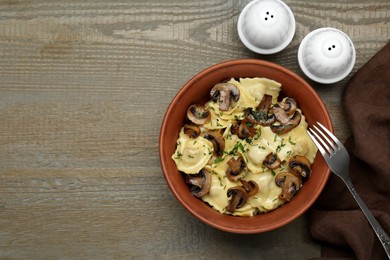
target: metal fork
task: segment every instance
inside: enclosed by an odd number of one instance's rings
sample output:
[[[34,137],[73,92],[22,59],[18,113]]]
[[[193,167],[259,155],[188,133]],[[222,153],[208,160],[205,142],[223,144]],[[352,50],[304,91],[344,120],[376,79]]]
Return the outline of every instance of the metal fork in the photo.
[[[389,237],[372,214],[356,191],[349,177],[349,155],[346,149],[340,141],[327,129],[320,123],[316,123],[320,126],[318,127],[314,125],[306,131],[321,153],[332,172],[342,179],[366,217],[376,234],[382,244],[389,259],[390,259],[390,239]]]

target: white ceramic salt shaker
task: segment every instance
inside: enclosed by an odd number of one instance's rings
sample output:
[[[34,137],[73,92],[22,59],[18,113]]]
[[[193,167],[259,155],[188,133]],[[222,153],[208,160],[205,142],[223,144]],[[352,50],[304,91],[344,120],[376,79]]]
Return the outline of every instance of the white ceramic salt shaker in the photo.
[[[261,54],[271,54],[276,53],[286,48],[293,38],[295,31],[295,18],[290,8],[283,2],[279,0],[254,0],[245,6],[238,19],[237,30],[238,28],[238,35],[245,46],[252,51]]]
[[[327,27],[317,29],[309,33],[302,41],[298,50],[298,62],[303,72],[311,79],[317,82],[325,84],[329,84],[337,82],[345,78],[350,73],[354,66],[356,58],[356,53],[352,40],[343,32],[334,28]]]

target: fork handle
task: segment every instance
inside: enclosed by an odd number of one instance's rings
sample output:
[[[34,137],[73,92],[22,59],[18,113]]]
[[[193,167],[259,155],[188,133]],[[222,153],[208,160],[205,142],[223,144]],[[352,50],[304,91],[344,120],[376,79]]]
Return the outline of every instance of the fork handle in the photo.
[[[380,241],[385,250],[386,254],[390,260],[390,239],[379,223],[372,214],[355,189],[349,177],[345,179],[343,179],[343,180],[361,209],[372,227]]]

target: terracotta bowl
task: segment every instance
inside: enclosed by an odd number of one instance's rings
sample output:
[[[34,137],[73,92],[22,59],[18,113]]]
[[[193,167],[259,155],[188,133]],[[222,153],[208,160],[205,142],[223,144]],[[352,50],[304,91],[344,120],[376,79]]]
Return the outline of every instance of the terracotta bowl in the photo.
[[[213,209],[201,200],[193,196],[171,157],[176,148],[176,142],[181,128],[184,124],[187,108],[194,103],[204,103],[209,100],[209,90],[217,83],[230,78],[251,77],[264,77],[278,81],[282,84],[282,94],[296,99],[310,126],[317,121],[321,123],[333,132],[333,127],[328,113],[323,103],[312,87],[299,76],[287,69],[279,65],[261,60],[244,59],[223,62],[212,66],[199,73],[185,84],[176,95],[167,110],[161,126],[159,145],[160,161],[164,176],[173,194],[184,207],[198,219],[215,228],[229,232],[247,234],[264,232],[278,228],[292,221],[304,213],[315,201],[323,189],[328,179],[330,171],[320,154],[318,152],[312,167],[312,174],[301,190],[290,202],[271,212],[250,217],[239,217],[222,214]]]

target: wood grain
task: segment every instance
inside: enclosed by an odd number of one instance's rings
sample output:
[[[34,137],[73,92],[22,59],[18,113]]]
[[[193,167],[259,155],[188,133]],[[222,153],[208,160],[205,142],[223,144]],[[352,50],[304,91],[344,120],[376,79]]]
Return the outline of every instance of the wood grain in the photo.
[[[345,140],[350,134],[341,103],[342,91],[351,76],[388,42],[390,34],[390,3],[386,0],[344,0],[333,3],[316,0],[285,1],[294,13],[297,25],[295,37],[287,49],[275,55],[265,56],[252,53],[241,44],[236,31],[237,17],[249,0],[204,0],[185,2],[177,0],[95,1],[28,1],[9,0],[0,3],[0,258],[4,259],[181,259],[185,258],[204,259],[282,259],[303,259],[319,256],[319,245],[309,237],[306,215],[278,230],[262,234],[246,236],[225,233],[204,225],[183,209],[173,197],[161,173],[158,151],[159,128],[166,108],[180,87],[196,73],[211,65],[224,60],[243,58],[265,59],[283,65],[304,77],[297,63],[297,48],[305,35],[316,28],[328,26],[340,29],[347,33],[355,44],[357,55],[356,65],[351,75],[339,83],[327,86],[309,81],[322,98],[332,117],[336,135]],[[288,250],[294,243],[295,251]]]

